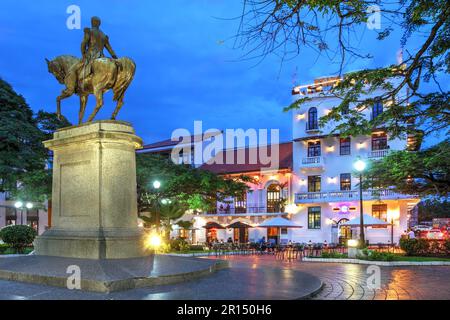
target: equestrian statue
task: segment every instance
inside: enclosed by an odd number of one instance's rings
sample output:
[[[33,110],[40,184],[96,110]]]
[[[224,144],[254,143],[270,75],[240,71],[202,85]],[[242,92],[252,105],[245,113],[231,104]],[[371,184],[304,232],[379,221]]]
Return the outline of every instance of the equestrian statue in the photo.
[[[81,46],[82,59],[69,55],[62,55],[57,57],[51,61],[45,59],[47,63],[49,72],[55,76],[59,83],[64,84],[65,88],[57,98],[57,115],[61,118],[61,101],[75,94],[79,96],[80,100],[79,119],[79,125],[83,122],[84,115],[89,94],[95,95],[96,101],[95,109],[89,117],[87,122],[92,122],[96,115],[103,105],[103,96],[105,92],[112,89],[114,94],[113,100],[117,102],[116,107],[111,117],[114,120],[124,103],[124,95],[134,76],[135,72],[136,66],[133,60],[126,57],[118,58],[110,45],[108,37],[100,29],[101,20],[97,17],[92,17],[91,22],[91,28],[84,28],[84,37]],[[106,58],[103,52],[104,48],[108,51],[112,58]]]

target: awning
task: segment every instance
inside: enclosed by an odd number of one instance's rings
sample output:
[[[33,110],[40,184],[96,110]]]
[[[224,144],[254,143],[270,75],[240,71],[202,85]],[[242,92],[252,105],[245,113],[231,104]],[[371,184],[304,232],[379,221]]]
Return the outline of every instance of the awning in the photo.
[[[370,226],[386,226],[391,224],[383,220],[379,219],[367,214],[363,214],[363,223],[365,227]],[[341,224],[339,225],[344,226],[360,226],[360,217],[358,214],[358,216],[348,221]]]
[[[296,224],[290,220],[280,217],[274,217],[276,218],[269,219],[258,225],[258,227],[271,228],[271,227],[286,228],[302,228],[302,226]]]
[[[253,226],[246,224],[240,221],[236,221],[238,222],[235,222],[227,226],[226,228],[252,228]]]
[[[214,222],[209,222],[204,226],[203,227],[203,228],[208,229],[225,229],[225,227],[224,227],[218,223]]]

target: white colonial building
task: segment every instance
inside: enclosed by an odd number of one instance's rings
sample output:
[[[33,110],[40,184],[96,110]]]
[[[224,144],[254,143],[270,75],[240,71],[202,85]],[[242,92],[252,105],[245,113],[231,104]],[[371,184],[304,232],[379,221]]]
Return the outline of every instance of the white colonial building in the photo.
[[[246,242],[260,241],[263,236],[266,240],[286,242],[290,241],[300,243],[345,243],[349,238],[359,238],[359,228],[342,225],[346,222],[359,216],[360,212],[359,176],[354,169],[354,163],[358,160],[363,160],[368,164],[384,157],[393,150],[404,150],[411,146],[413,136],[406,139],[390,139],[382,129],[374,130],[371,135],[366,136],[344,137],[332,132],[335,122],[324,128],[319,127],[319,119],[339,103],[339,99],[327,94],[327,90],[336,84],[339,78],[323,78],[315,80],[312,84],[295,87],[292,92],[294,100],[307,96],[310,100],[292,113],[293,141],[277,145],[279,164],[276,169],[266,167],[258,157],[257,162],[251,162],[249,154],[259,147],[226,150],[216,155],[219,163],[205,164],[199,168],[229,177],[235,177],[243,174],[253,177],[256,182],[249,185],[250,191],[240,197],[217,204],[216,210],[194,215],[187,214],[183,219],[194,221],[194,229],[188,232],[175,229],[172,236],[180,235],[189,238],[193,243],[215,240]],[[363,213],[388,223],[388,226],[366,226],[366,238],[371,244],[398,242],[400,235],[407,229],[412,210],[420,200],[414,196],[398,194],[389,189],[363,190]],[[300,228],[260,228],[260,224],[276,217],[288,218]],[[375,117],[381,113],[385,107],[379,102],[365,110],[367,118]],[[235,158],[240,149],[246,156],[244,163],[225,163],[226,155]]]
[[[369,163],[382,158],[393,150],[406,150],[412,139],[390,139],[383,130],[374,130],[370,136],[343,137],[337,134],[330,136],[332,129],[336,124],[330,123],[326,128],[319,128],[318,119],[326,114],[335,106],[339,104],[339,99],[326,94],[326,88],[334,85],[339,78],[316,79],[314,84],[296,87],[293,91],[294,99],[306,96],[312,99],[293,112],[293,163],[294,181],[293,185],[294,201],[301,210],[291,218],[305,228],[292,230],[292,239],[296,241],[331,242],[335,243],[343,239],[356,236],[351,228],[342,226],[342,224],[360,214],[359,176],[352,165],[359,159]],[[394,224],[394,242],[398,242],[400,235],[408,226],[408,214],[420,200],[416,197],[396,193],[389,189],[363,191],[363,212],[390,223]],[[389,243],[391,239],[391,227],[367,227],[366,238],[370,243]],[[373,118],[383,112],[383,104],[376,103],[364,111],[367,118]]]

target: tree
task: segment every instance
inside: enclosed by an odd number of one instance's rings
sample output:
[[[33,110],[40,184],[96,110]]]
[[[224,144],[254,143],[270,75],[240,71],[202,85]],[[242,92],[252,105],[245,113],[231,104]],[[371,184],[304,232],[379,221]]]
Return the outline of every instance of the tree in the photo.
[[[159,155],[147,154],[137,154],[137,178],[138,200],[139,212],[148,212],[155,211],[155,207],[159,206],[162,200],[172,201],[174,206],[179,206],[185,209],[200,210],[206,210],[215,208],[217,201],[222,201],[229,197],[239,196],[250,188],[244,182],[250,182],[251,178],[244,176],[233,179],[228,179],[217,175],[211,172],[192,167],[188,165],[179,165],[172,162],[171,159]],[[153,187],[153,183],[156,179],[161,182],[161,186],[158,190]]]
[[[263,57],[271,53],[279,55],[284,59],[292,58],[302,53],[303,48],[313,48],[320,55],[330,57],[331,62],[339,61],[339,75],[350,61],[372,57],[361,48],[357,48],[358,39],[357,35],[370,24],[374,14],[380,14],[385,29],[378,31],[377,39],[381,42],[390,37],[395,27],[401,29],[403,34],[399,44],[404,50],[405,58],[401,64],[380,68],[363,70],[346,74],[328,94],[340,99],[340,104],[332,109],[330,113],[320,119],[321,126],[335,120],[338,124],[333,131],[345,135],[367,134],[373,129],[382,126],[392,138],[407,134],[414,134],[422,131],[426,135],[437,130],[449,128],[449,94],[438,82],[440,76],[448,75],[450,68],[449,40],[450,8],[449,2],[444,0],[407,0],[398,2],[351,0],[346,1],[260,0],[245,0],[237,40],[237,46],[245,50],[246,56]],[[379,101],[388,107],[381,116],[368,120],[362,113],[376,101]],[[419,37],[423,39],[418,48],[411,52],[407,50],[408,40]],[[305,98],[297,101],[284,110],[289,110],[298,108],[309,99]],[[432,92],[426,92],[423,83],[432,82],[436,90]],[[386,79],[397,79],[393,83]]]
[[[418,205],[418,218],[419,222],[424,221],[430,221],[434,218],[448,218],[450,210],[450,203],[447,198],[442,201],[438,199],[428,199],[421,201]]]
[[[186,205],[179,202],[173,202],[167,199],[161,199],[152,203],[153,206],[149,213],[151,215],[147,216],[141,215],[141,219],[145,222],[146,227],[159,227],[161,226],[164,231],[165,236],[168,238],[170,234],[171,228],[171,220],[175,220],[183,216],[187,209]]]
[[[339,63],[339,79],[329,90],[318,95],[335,97],[340,102],[318,121],[320,128],[332,123],[335,127],[330,134],[339,134],[343,136],[369,135],[374,129],[383,129],[391,139],[399,137],[412,137],[416,139],[415,150],[423,139],[431,133],[443,130],[448,133],[450,115],[448,90],[439,82],[447,83],[450,70],[450,2],[443,0],[406,0],[397,2],[353,0],[344,1],[262,0],[245,0],[236,46],[246,51],[245,57],[263,58],[270,54],[277,54],[284,60],[296,57],[307,47],[314,49],[318,55],[329,57],[330,61]],[[392,184],[401,192],[427,194],[435,192],[442,195],[448,191],[448,169],[445,162],[447,143],[412,154],[405,152],[397,152],[375,164],[372,173],[376,172],[380,175],[377,181],[383,181],[384,185]],[[382,19],[384,28],[377,32],[377,39],[380,43],[392,36],[395,28],[403,33],[399,45],[402,49],[402,61],[390,66],[347,73],[343,75],[344,68],[349,62],[372,57],[362,48],[358,48],[359,35],[377,15]],[[381,103],[384,107],[383,113],[376,117],[367,118],[365,111],[376,103]],[[283,110],[287,111],[297,109],[309,101],[309,97],[302,97]],[[409,41],[413,38],[420,43],[408,51]],[[426,88],[428,83],[432,85],[432,90]]]
[[[18,182],[25,172],[33,171],[42,168],[47,156],[40,140],[42,136],[36,121],[33,117],[33,113],[22,96],[17,94],[8,83],[0,79],[0,184],[0,192],[15,190]]]
[[[47,165],[50,157],[48,152],[43,145],[42,141],[50,139],[54,131],[71,124],[64,118],[58,119],[56,114],[40,111],[35,116],[22,96],[16,93],[8,83],[0,79],[0,192],[9,191],[16,198],[20,198],[32,201],[42,202],[51,196],[51,173]]]
[[[381,160],[372,161],[367,171],[367,177],[364,179],[363,188],[383,188],[394,187],[397,192],[405,194],[416,194],[422,197],[433,195],[444,197],[448,196],[450,189],[450,175],[449,171],[450,147],[450,141],[448,140],[427,149],[415,152],[400,151],[392,152]]]

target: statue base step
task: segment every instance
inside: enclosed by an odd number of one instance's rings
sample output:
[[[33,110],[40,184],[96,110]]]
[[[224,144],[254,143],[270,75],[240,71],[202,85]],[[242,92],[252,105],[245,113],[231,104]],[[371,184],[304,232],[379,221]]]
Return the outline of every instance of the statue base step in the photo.
[[[149,250],[146,246],[145,241],[145,234],[139,230],[120,230],[98,231],[87,231],[85,230],[76,232],[64,230],[51,229],[35,239],[35,251],[38,255],[66,257],[73,258],[98,259],[116,259],[133,258],[145,256],[149,254]]]

